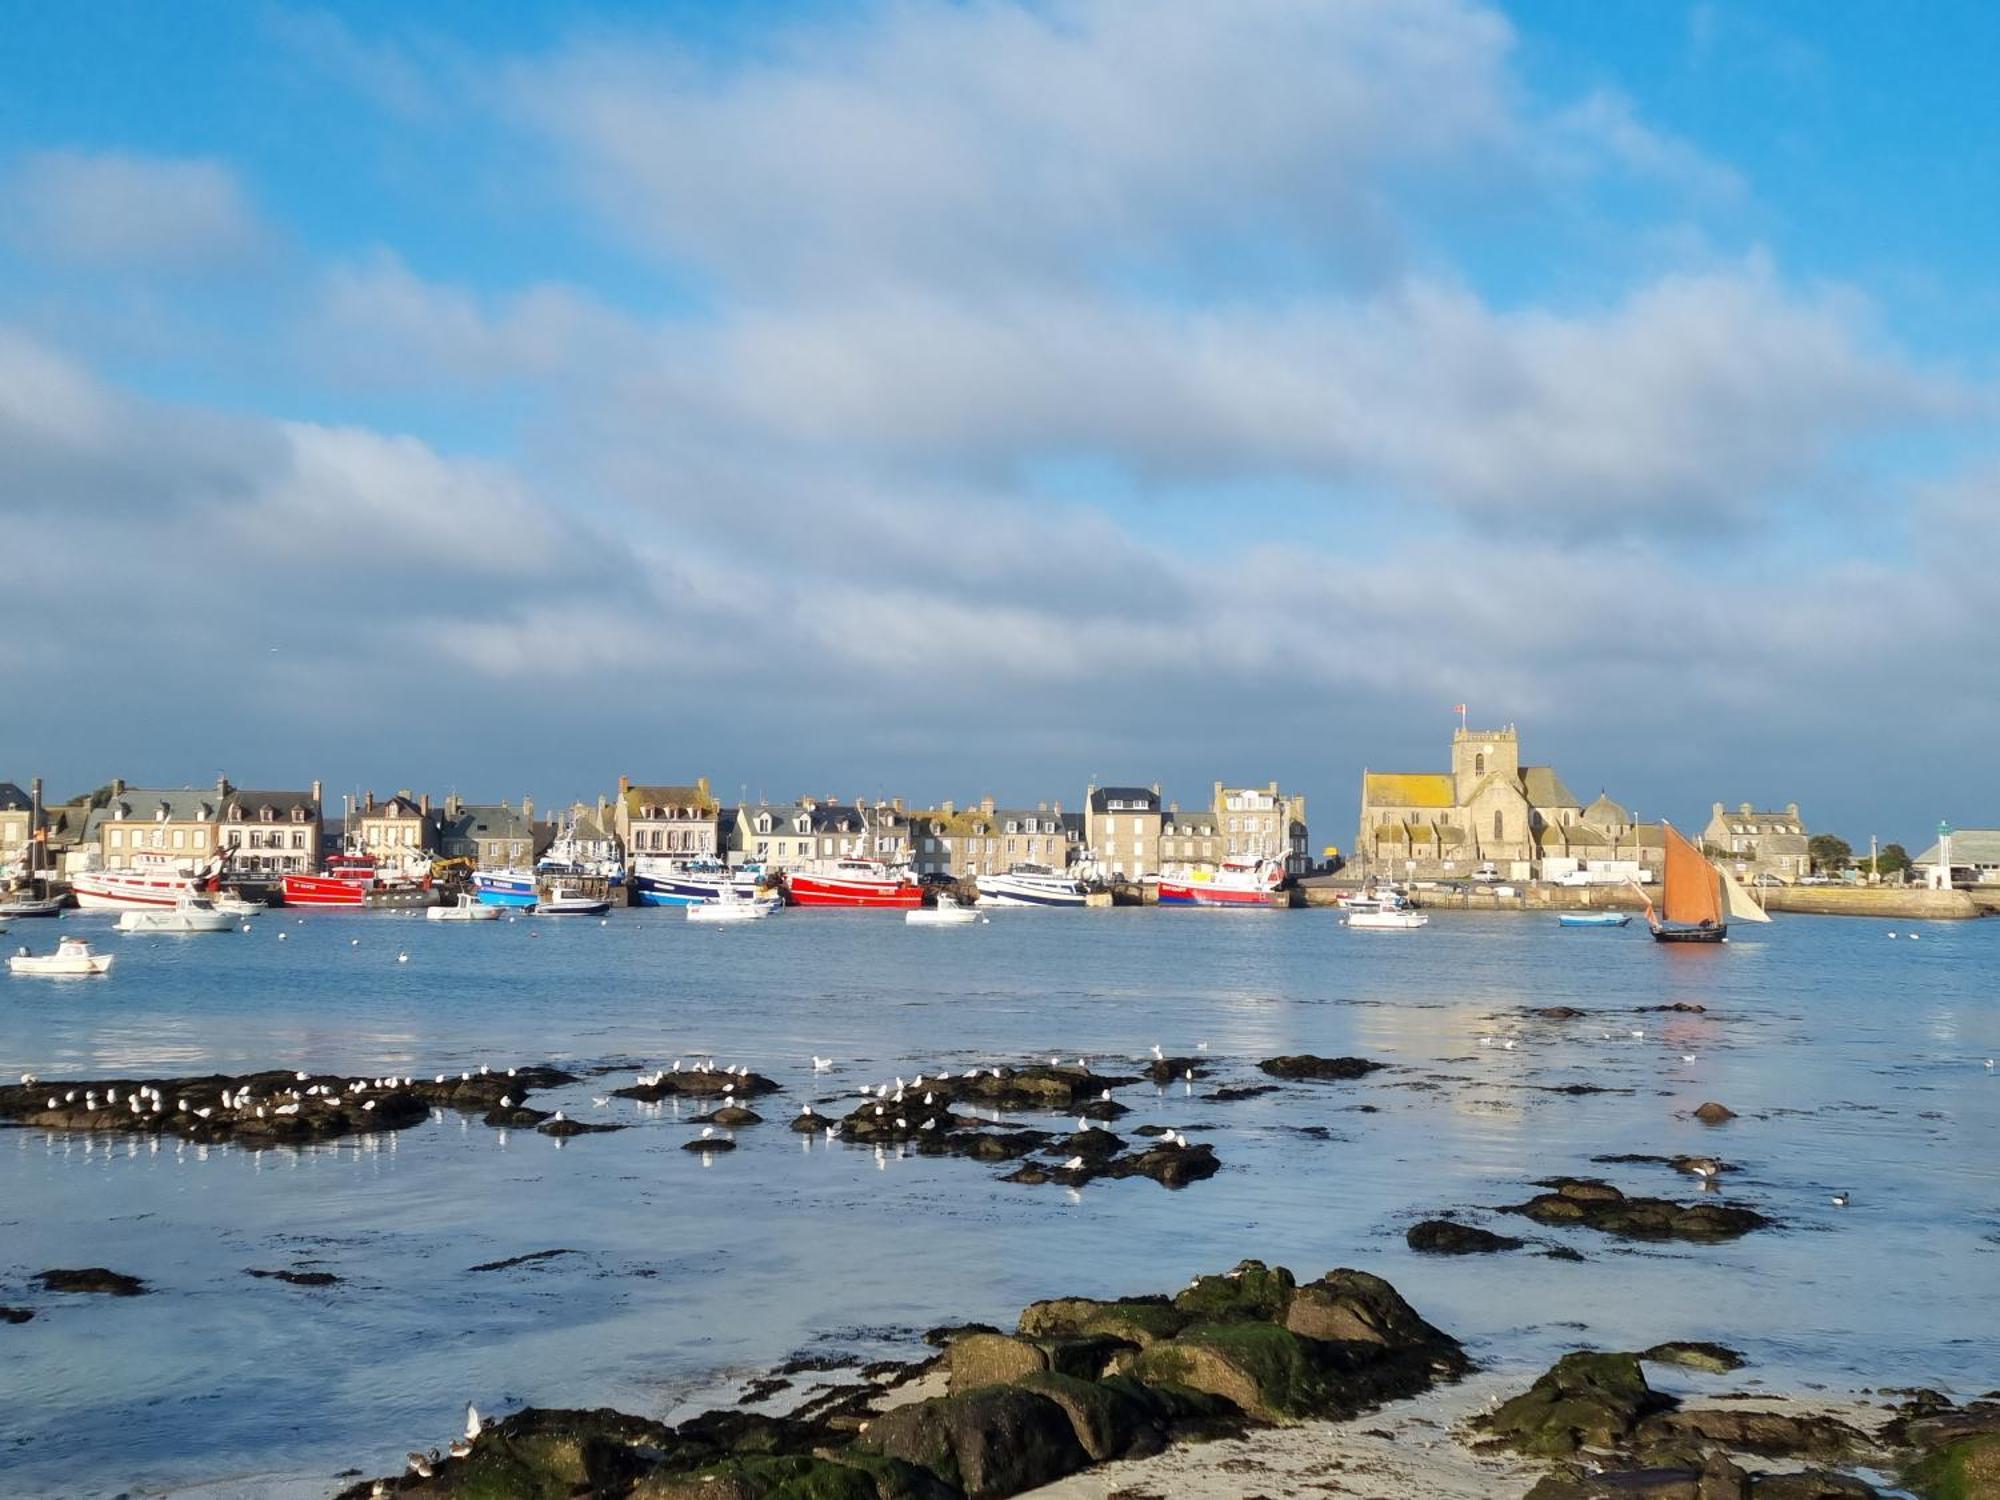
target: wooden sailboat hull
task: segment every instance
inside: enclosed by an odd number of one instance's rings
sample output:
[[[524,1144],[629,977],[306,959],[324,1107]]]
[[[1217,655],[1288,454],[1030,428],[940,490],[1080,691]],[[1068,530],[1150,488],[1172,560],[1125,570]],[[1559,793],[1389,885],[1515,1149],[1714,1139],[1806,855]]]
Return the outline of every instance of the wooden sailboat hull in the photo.
[[[1718,944],[1727,941],[1727,927],[1720,925],[1704,928],[1655,925],[1651,931],[1655,941],[1665,943],[1685,943]]]

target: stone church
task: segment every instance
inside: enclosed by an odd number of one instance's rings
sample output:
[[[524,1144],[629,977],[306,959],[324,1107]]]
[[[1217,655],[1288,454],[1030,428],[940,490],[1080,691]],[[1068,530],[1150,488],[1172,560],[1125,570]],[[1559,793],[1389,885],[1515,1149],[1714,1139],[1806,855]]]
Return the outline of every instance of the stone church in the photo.
[[[1450,773],[1364,772],[1355,857],[1361,873],[1415,878],[1468,878],[1487,863],[1505,880],[1536,879],[1544,859],[1636,858],[1654,861],[1639,846],[1644,838],[1623,808],[1603,797],[1586,810],[1550,766],[1522,766],[1518,730],[1512,726],[1491,730],[1457,729],[1453,737]]]

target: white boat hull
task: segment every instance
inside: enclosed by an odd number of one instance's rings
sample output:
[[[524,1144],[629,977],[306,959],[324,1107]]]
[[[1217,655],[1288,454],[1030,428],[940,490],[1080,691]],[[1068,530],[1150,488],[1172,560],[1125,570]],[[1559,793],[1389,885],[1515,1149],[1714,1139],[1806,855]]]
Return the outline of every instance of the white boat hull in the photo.
[[[136,874],[120,872],[88,872],[74,877],[73,890],[79,908],[88,911],[125,911],[172,910],[185,897],[199,892],[199,883],[196,877]]]
[[[123,933],[149,933],[182,934],[226,932],[234,929],[235,919],[221,910],[193,911],[172,909],[156,911],[126,911],[119,918],[115,929]]]
[[[1380,911],[1351,911],[1345,920],[1345,926],[1365,930],[1412,930],[1426,926],[1429,920],[1428,914],[1422,912],[1402,910]]]
[[[500,920],[501,907],[478,902],[469,897],[461,897],[456,905],[431,907],[426,912],[426,920],[436,922],[494,922]]]
[[[980,918],[976,910],[969,908],[919,908],[905,912],[905,922],[909,925],[932,926],[947,926],[968,925],[978,922]]]
[[[1007,873],[977,876],[976,884],[982,905],[1037,907],[1084,907],[1087,903],[1087,894],[1080,882],[1062,876]]]
[[[686,919],[692,923],[723,924],[766,919],[774,915],[783,907],[783,901],[773,896],[754,900],[721,900],[690,905],[685,908]]]

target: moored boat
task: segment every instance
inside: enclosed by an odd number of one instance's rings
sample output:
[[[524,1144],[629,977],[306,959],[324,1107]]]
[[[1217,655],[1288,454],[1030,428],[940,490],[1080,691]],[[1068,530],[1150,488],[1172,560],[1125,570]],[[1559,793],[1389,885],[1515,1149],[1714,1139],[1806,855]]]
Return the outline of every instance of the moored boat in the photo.
[[[950,895],[941,893],[934,906],[916,908],[906,911],[904,921],[910,925],[947,926],[969,925],[984,919],[973,906],[960,903]]]
[[[908,909],[922,906],[923,890],[904,870],[871,860],[843,859],[835,861],[822,872],[789,874],[786,880],[789,903],[800,906],[892,909]]]
[[[501,914],[499,907],[482,903],[470,894],[460,893],[451,904],[434,906],[426,912],[426,920],[437,922],[466,922],[497,921]]]
[[[1370,904],[1349,906],[1343,920],[1345,926],[1361,930],[1413,930],[1426,926],[1429,920],[1428,914],[1416,909],[1400,894],[1384,890]]]
[[[632,878],[632,900],[640,906],[687,906],[715,900],[726,886],[746,898],[754,898],[765,875],[762,865],[747,865],[733,869],[713,860],[679,860],[646,855],[635,861]]]
[[[8,959],[10,972],[24,976],[73,977],[107,975],[116,956],[108,954],[96,954],[87,941],[80,937],[66,936],[59,941],[55,952],[45,955],[33,955],[24,947]]]
[[[24,891],[0,899],[0,919],[29,918],[50,918],[59,916],[66,903],[65,898],[58,896],[36,898]]]
[[[528,908],[536,906],[538,898],[533,871],[516,870],[475,870],[472,876],[475,895],[483,903],[494,906]]]
[[[1212,871],[1204,869],[1185,870],[1174,876],[1161,875],[1158,891],[1159,904],[1166,906],[1237,907],[1264,908],[1279,904],[1284,900],[1280,887],[1284,877],[1283,865],[1276,861],[1249,857],[1232,857]]]
[[[133,867],[113,870],[83,871],[72,877],[72,888],[79,908],[91,911],[121,911],[174,908],[184,896],[197,894],[211,885],[221,866],[218,859],[199,865],[186,861],[143,856]]]
[[[281,902],[286,907],[351,909],[355,910],[432,905],[436,897],[427,874],[421,876],[395,871],[385,871],[373,855],[362,852],[343,852],[329,857],[321,874],[284,874],[280,881]]]
[[[611,903],[607,898],[594,897],[574,888],[557,886],[539,899],[536,908],[537,914],[542,916],[603,915],[610,911]]]
[[[766,919],[783,909],[785,899],[776,893],[744,896],[733,887],[724,887],[714,899],[689,905],[684,908],[686,920],[699,923],[722,924]]]
[[[1558,922],[1561,927],[1584,928],[1621,928],[1629,924],[1632,914],[1617,912],[1565,912],[1558,915]]]
[[[120,914],[115,929],[124,933],[192,934],[233,931],[236,919],[200,895],[187,895],[170,909],[132,910]]]
[[[976,883],[981,903],[1006,906],[1081,907],[1087,903],[1087,894],[1082,882],[1065,873],[1056,871],[1045,865],[1024,863],[1014,865],[1003,874],[977,876]]]

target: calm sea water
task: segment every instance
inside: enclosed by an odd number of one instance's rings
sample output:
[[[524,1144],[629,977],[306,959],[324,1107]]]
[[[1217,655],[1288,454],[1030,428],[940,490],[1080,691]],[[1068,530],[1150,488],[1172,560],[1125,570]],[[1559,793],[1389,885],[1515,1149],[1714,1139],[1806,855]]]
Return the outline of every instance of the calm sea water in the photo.
[[[1920,926],[1794,917],[1715,950],[1659,949],[1639,931],[1564,932],[1549,917],[1442,914],[1417,935],[1348,933],[1329,912],[1007,911],[972,929],[908,929],[893,915],[795,912],[743,930],[697,930],[671,912],[445,927],[392,915],[262,917],[247,934],[178,939],[101,936],[120,956],[109,981],[60,984],[0,977],[0,1075],[83,1076],[273,1067],[415,1073],[546,1060],[630,1069],[703,1053],[752,1066],[786,1085],[731,1153],[704,1165],[674,1109],[591,1103],[621,1076],[535,1099],[636,1128],[563,1144],[450,1116],[405,1132],[302,1151],[195,1148],[19,1129],[0,1131],[0,1301],[37,1307],[33,1323],[0,1329],[0,1494],[324,1491],[349,1463],[382,1473],[455,1431],[463,1405],[604,1404],[666,1416],[733,1395],[737,1380],[803,1349],[908,1350],[916,1330],[953,1319],[1003,1322],[1039,1296],[1164,1291],[1251,1254],[1310,1275],[1340,1264],[1376,1270],[1483,1357],[1527,1365],[1580,1342],[1628,1348],[1670,1337],[1718,1337],[1744,1348],[1773,1386],[1934,1383],[1970,1392],[2000,1384],[2000,1075],[2000,923]],[[1225,1171],[1178,1193],[1137,1180],[1068,1191],[999,1183],[999,1168],[803,1141],[782,1125],[799,1104],[924,1069],[1085,1054],[1098,1069],[1202,1041],[1222,1082],[1255,1080],[1254,1060],[1281,1052],[1358,1053],[1396,1065],[1358,1084],[1295,1087],[1237,1104],[1137,1086],[1124,1127],[1160,1121],[1216,1145]],[[1401,1242],[1414,1218],[1524,1200],[1536,1176],[1595,1169],[1631,1190],[1691,1196],[1691,1183],[1658,1166],[1590,1167],[1594,1153],[1712,1150],[1741,1165],[1726,1190],[1782,1224],[1727,1246],[1631,1246],[1568,1230],[1582,1265],[1528,1255],[1425,1260]],[[45,1296],[27,1283],[38,1268],[100,1264],[147,1278],[156,1294],[135,1300]],[[329,1291],[249,1278],[245,1269],[312,1266],[345,1278]],[[511,1271],[471,1274],[472,1265],[555,1247],[578,1252]],[[1563,1004],[1618,1013],[1560,1024],[1523,1018],[1522,1008]],[[1743,1115],[1715,1131],[1685,1117],[1711,1097]],[[1672,1000],[1705,1004],[1705,1015],[1631,1015]],[[1543,1089],[1582,1080],[1624,1091],[1576,1098]],[[54,937],[23,922],[4,942]]]

